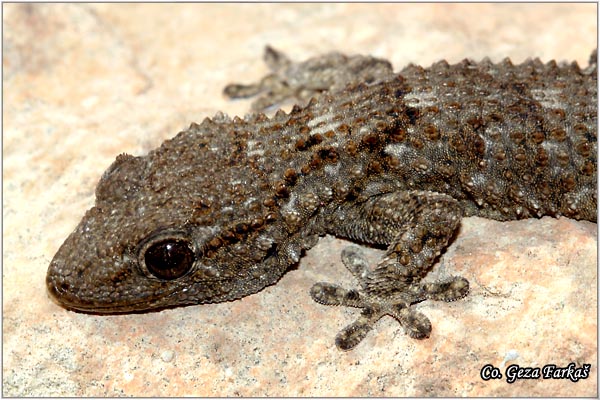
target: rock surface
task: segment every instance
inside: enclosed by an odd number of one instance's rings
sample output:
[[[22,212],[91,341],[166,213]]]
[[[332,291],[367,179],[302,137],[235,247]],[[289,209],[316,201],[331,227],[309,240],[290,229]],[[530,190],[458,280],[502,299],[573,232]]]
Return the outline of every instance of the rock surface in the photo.
[[[92,203],[96,181],[119,153],[143,154],[188,125],[220,110],[239,116],[248,110],[249,102],[227,102],[220,92],[227,83],[254,80],[266,72],[260,57],[267,42],[299,59],[332,50],[388,57],[397,70],[409,62],[427,65],[444,57],[454,63],[465,57],[497,61],[508,55],[516,63],[530,56],[586,63],[596,38],[596,5],[510,4],[479,5],[465,4],[334,4],[295,5],[221,4],[11,4],[4,6],[4,145],[3,360],[3,395],[8,396],[237,396],[597,396],[597,226],[591,223],[549,218],[502,223],[478,218],[464,219],[459,235],[428,279],[452,275],[464,275],[471,283],[471,295],[454,303],[423,302],[418,308],[433,321],[432,337],[422,341],[410,339],[395,320],[386,317],[353,352],[337,351],[333,336],[354,318],[356,310],[321,306],[311,300],[307,291],[315,281],[335,281],[340,276],[353,283],[338,256],[347,242],[325,237],[278,284],[237,302],[172,309],[156,313],[109,316],[86,315],[67,311],[51,302],[45,290],[46,267],[59,246]],[[591,364],[590,377],[575,383],[568,380],[481,380],[480,371],[487,363],[502,369],[513,362],[525,367],[565,366]]]

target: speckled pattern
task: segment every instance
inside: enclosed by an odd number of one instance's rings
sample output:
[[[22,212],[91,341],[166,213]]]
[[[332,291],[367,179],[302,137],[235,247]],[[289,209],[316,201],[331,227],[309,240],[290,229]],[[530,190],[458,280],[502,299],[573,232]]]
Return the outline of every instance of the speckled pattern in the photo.
[[[310,293],[318,303],[362,307],[363,316],[337,336],[336,343],[344,351],[356,346],[384,314],[395,316],[413,338],[427,338],[433,328],[427,317],[410,306],[426,299],[452,301],[466,296],[470,284],[460,276],[435,284],[421,283],[458,228],[461,217],[474,215],[501,220],[562,215],[577,219],[596,221],[597,79],[595,53],[590,66],[582,70],[576,63],[560,66],[554,61],[531,60],[515,66],[507,59],[500,63],[464,61],[453,66],[442,60],[429,68],[409,66],[395,76],[384,68],[381,74],[370,73],[390,64],[372,57],[346,57],[336,53],[291,65],[282,87],[294,87],[286,82],[304,82],[302,86],[323,88],[305,107],[295,106],[290,113],[279,111],[271,119],[260,113],[232,119],[222,114],[190,127],[145,156],[120,155],[104,174],[96,190],[96,202],[56,254],[47,272],[48,289],[61,305],[78,310],[112,313],[233,300],[256,292],[275,282],[325,233],[389,247],[385,256],[372,271],[366,265],[346,264],[361,279],[362,294],[330,284],[317,284]],[[339,88],[328,90],[325,77],[334,76]],[[357,82],[347,70],[356,70]],[[265,54],[279,54],[269,47]]]
[[[335,50],[348,54],[368,54],[390,60],[396,71],[410,63],[428,66],[443,58],[456,65],[465,57],[479,61],[488,55],[495,64],[507,56],[517,65],[532,56],[545,60],[575,60],[583,67],[596,43],[596,4],[323,4],[301,5],[253,4],[95,4],[8,4],[4,5],[3,60],[3,394],[9,396],[368,396],[597,396],[597,228],[595,223],[548,217],[502,222],[476,217],[462,218],[459,231],[425,280],[429,282],[460,275],[470,282],[469,296],[451,303],[425,301],[414,306],[433,322],[428,340],[412,340],[394,318],[384,317],[352,352],[339,351],[332,340],[339,330],[359,316],[359,309],[325,307],[310,300],[310,287],[316,282],[334,282],[347,289],[358,285],[339,257],[351,243],[325,235],[278,283],[240,300],[142,313],[105,316],[71,312],[50,301],[44,279],[53,255],[94,202],[97,181],[119,153],[143,155],[191,124],[222,110],[242,117],[250,107],[251,100],[231,101],[220,94],[230,82],[252,83],[269,72],[258,57],[267,42],[297,61]],[[505,379],[482,381],[478,374],[488,362],[502,369],[509,363],[530,366],[565,365],[591,363],[590,378],[575,383],[563,380],[525,380],[509,385]],[[371,267],[385,254],[361,245]]]

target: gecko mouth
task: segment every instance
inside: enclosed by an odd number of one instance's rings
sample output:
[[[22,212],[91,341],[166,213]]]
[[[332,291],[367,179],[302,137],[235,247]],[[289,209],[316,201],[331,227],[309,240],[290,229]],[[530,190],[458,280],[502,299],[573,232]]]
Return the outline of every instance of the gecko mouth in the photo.
[[[99,296],[86,295],[86,285],[83,281],[78,284],[73,284],[65,279],[58,264],[59,263],[52,262],[46,277],[46,282],[47,290],[52,300],[59,305],[67,309],[84,313],[111,314],[156,311],[167,308],[164,304],[169,303],[169,298],[178,292],[178,287],[167,288],[163,286],[159,297],[154,293],[134,299],[128,298],[119,298],[115,295],[105,294],[102,300],[98,300]]]
[[[94,314],[113,314],[136,313],[143,313],[157,311],[168,308],[173,308],[173,306],[166,306],[161,304],[168,303],[168,298],[176,293],[176,288],[169,293],[164,293],[160,298],[148,299],[141,299],[137,301],[131,301],[121,302],[117,301],[108,303],[99,301],[92,299],[85,299],[81,297],[69,290],[68,285],[60,284],[56,284],[48,274],[47,281],[47,290],[52,300],[59,305],[69,310],[78,312]]]

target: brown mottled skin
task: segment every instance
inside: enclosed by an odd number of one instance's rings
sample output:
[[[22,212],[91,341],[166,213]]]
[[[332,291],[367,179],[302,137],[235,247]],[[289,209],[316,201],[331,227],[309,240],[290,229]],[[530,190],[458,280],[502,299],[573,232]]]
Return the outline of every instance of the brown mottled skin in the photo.
[[[462,217],[475,215],[503,221],[548,215],[596,221],[597,195],[597,75],[595,55],[586,70],[573,64],[542,63],[538,59],[521,64],[462,61],[454,66],[442,61],[427,68],[411,65],[395,75],[387,61],[361,56],[348,57],[334,53],[296,64],[269,47],[264,57],[274,72],[255,85],[229,85],[224,92],[232,98],[264,94],[253,104],[254,109],[266,108],[290,98],[301,104],[288,114],[280,111],[270,118],[261,113],[233,119],[221,114],[189,127],[145,156],[120,155],[104,174],[96,189],[96,202],[55,255],[48,269],[47,286],[52,296],[65,307],[86,312],[117,313],[232,300],[254,293],[277,281],[322,235],[329,234],[387,247],[385,257],[371,269],[355,247],[343,251],[342,260],[359,281],[360,290],[348,290],[332,284],[318,282],[311,290],[311,297],[319,303],[362,307],[362,315],[337,335],[336,343],[341,350],[355,347],[382,315],[393,315],[413,338],[428,337],[432,327],[427,317],[410,306],[425,299],[452,301],[468,294],[468,281],[458,276],[435,284],[422,281],[455,233]]]

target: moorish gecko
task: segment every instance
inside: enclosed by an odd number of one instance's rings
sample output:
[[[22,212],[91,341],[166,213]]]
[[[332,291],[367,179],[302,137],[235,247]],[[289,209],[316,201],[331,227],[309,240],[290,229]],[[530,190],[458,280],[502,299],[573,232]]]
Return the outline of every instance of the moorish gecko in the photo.
[[[330,234],[364,243],[387,246],[386,254],[373,269],[354,246],[342,253],[343,262],[358,280],[361,288],[349,290],[330,283],[316,283],[309,293],[319,303],[363,308],[360,317],[337,335],[336,345],[343,350],[355,347],[383,314],[395,317],[413,338],[428,338],[432,328],[428,318],[411,306],[425,299],[452,301],[467,295],[469,283],[459,276],[431,284],[422,281],[455,233],[463,216],[479,216],[503,221],[548,215],[596,221],[597,153],[597,63],[593,54],[589,67],[531,60],[515,66],[507,59],[495,65],[486,59],[478,63],[466,60],[452,66],[443,60],[427,68],[410,65],[396,75],[386,60],[333,53],[296,64],[269,47],[264,57],[274,72],[255,85],[229,85],[224,92],[232,98],[264,94],[252,106],[257,111],[293,98],[298,104],[288,113],[280,111],[270,118],[259,112],[233,119],[220,113],[188,128],[145,156],[119,155],[98,182],[95,203],[55,255],[46,274],[50,294],[65,308],[98,313],[118,313],[238,299],[276,282],[322,235]]]

